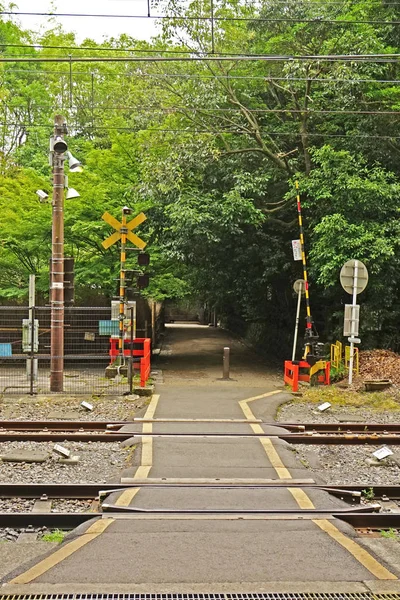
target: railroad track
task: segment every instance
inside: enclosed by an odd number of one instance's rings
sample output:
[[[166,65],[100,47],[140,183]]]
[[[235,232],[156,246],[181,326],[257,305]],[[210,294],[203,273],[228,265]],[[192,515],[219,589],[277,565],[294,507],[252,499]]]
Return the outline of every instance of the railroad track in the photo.
[[[242,434],[236,433],[173,433],[155,432],[151,433],[133,432],[122,433],[117,431],[103,432],[36,431],[9,431],[0,433],[0,442],[19,441],[54,442],[70,441],[87,442],[121,442],[131,438],[138,438],[138,442],[142,437],[163,438],[249,438],[261,438],[280,439],[292,444],[325,445],[357,445],[361,444],[378,445],[383,444],[400,445],[400,434],[369,433],[327,433],[323,434],[310,432],[298,433],[261,434],[257,433]]]
[[[336,496],[349,499],[353,502],[359,502],[362,495],[366,491],[376,499],[400,500],[400,485],[375,485],[370,483],[360,484],[349,484],[333,485],[317,484],[311,480],[226,480],[220,479],[204,481],[200,480],[178,480],[136,479],[135,482],[118,484],[62,484],[50,483],[28,484],[0,484],[0,498],[7,499],[13,498],[34,499],[46,498],[51,499],[95,499],[117,491],[122,491],[133,487],[160,488],[197,488],[220,489],[261,489],[284,488],[288,487],[306,489],[317,489],[324,490]]]
[[[96,432],[114,432],[127,425],[140,425],[144,423],[181,424],[231,423],[242,424],[256,423],[266,426],[280,427],[294,433],[306,432],[311,433],[336,433],[340,434],[361,433],[400,434],[400,423],[356,423],[352,422],[334,423],[301,423],[267,422],[257,419],[253,421],[245,420],[221,419],[134,419],[130,421],[82,421],[46,420],[34,421],[0,420],[0,432],[19,431],[23,432],[40,431],[85,432],[89,431]]]
[[[301,510],[239,510],[234,511],[216,510],[204,511],[200,509],[196,510],[182,510],[146,509],[127,507],[116,507],[112,505],[105,505],[106,512],[59,513],[55,512],[47,513],[22,512],[18,513],[0,513],[0,527],[25,528],[30,526],[62,529],[67,530],[72,529],[95,518],[134,519],[175,519],[196,518],[223,519],[253,519],[272,520],[337,519],[343,520],[356,529],[369,530],[400,529],[400,513],[390,513],[372,512],[370,508],[349,510],[345,509],[333,511],[329,509]]]
[[[208,420],[151,419],[153,420],[138,419],[129,422],[111,421],[0,421],[0,442],[17,441],[58,442],[56,441],[103,442],[123,441],[133,437],[166,437],[241,438],[258,438],[262,437],[279,438],[293,444],[343,444],[350,445],[365,444],[376,445],[383,444],[400,445],[400,424],[352,423],[331,424],[309,423],[298,424],[255,421],[267,427],[282,428],[282,433],[264,434],[255,433],[215,432],[211,433],[203,432],[188,433],[183,431],[174,433],[153,431],[152,433],[134,432],[121,432],[121,428],[125,425],[139,425],[146,422],[159,423],[207,423]],[[245,423],[247,421],[221,420],[221,422]]]
[[[310,481],[300,480],[282,481],[258,480],[210,480],[205,483],[199,480],[189,480],[185,482],[178,480],[136,480],[135,485],[93,484],[0,484],[0,498],[38,498],[32,512],[0,513],[0,527],[24,528],[28,526],[67,529],[72,529],[94,518],[166,518],[199,518],[208,516],[214,518],[307,519],[323,518],[342,519],[357,529],[368,530],[400,528],[400,512],[379,512],[382,506],[375,502],[373,505],[361,506],[359,504],[363,490],[373,490],[374,499],[400,500],[400,486],[347,485],[335,486],[320,485]],[[143,487],[169,488],[188,487],[223,489],[268,489],[285,487],[324,490],[334,495],[358,503],[356,507],[340,509],[310,509],[306,510],[290,509],[167,509],[159,508],[123,507],[111,504],[106,499],[101,505],[101,500],[114,492],[120,492],[138,486]],[[51,502],[53,498],[61,499],[93,499],[91,510],[84,512],[50,512]]]

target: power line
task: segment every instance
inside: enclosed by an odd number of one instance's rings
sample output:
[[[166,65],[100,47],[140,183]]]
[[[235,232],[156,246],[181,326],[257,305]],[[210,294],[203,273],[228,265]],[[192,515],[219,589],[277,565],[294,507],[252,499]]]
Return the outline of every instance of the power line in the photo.
[[[325,83],[329,83],[333,82],[355,84],[363,83],[386,84],[400,84],[400,80],[394,79],[331,78],[295,77],[278,77],[266,75],[262,76],[244,75],[218,75],[198,74],[164,73],[149,73],[141,71],[140,73],[118,73],[117,77],[136,78],[140,77],[159,78],[173,78],[189,80],[207,79],[214,80],[250,80],[291,82],[292,81],[300,82]],[[16,73],[29,73],[38,76],[42,75],[48,77],[52,75],[70,76],[69,70],[61,71],[43,71],[13,68],[12,70],[0,73],[0,79]],[[73,70],[73,76],[98,77],[99,73],[84,71],[79,71]],[[115,78],[116,74],[105,73],[101,73],[101,79],[109,75]]]
[[[86,105],[75,104],[74,110],[85,108],[92,110],[102,111],[134,111],[138,114],[154,113],[158,112],[163,113],[181,113],[185,111],[195,112],[197,111],[213,113],[240,113],[240,108],[229,107],[223,108],[214,108],[197,106],[181,106],[165,107],[156,105],[145,107],[141,105],[135,106],[104,106],[100,104],[92,104],[88,98]],[[254,114],[301,114],[310,116],[320,114],[345,115],[371,115],[394,116],[400,115],[400,110],[343,110],[339,109],[335,110],[315,109],[295,109],[289,108],[283,109],[256,109],[246,108],[246,112]],[[53,106],[49,104],[36,104],[31,108],[45,108],[56,111],[61,108],[58,106]],[[0,107],[10,110],[13,108],[8,105],[0,103]],[[18,109],[25,108],[19,104]]]
[[[88,104],[84,107],[97,110],[122,111],[131,110],[140,113],[146,113],[156,111],[169,113],[178,112],[189,111],[193,112],[198,111],[214,113],[222,112],[235,113],[240,113],[240,108],[229,107],[225,108],[216,108],[189,106],[166,107],[160,106],[152,106],[146,107],[140,106],[104,106],[97,104]],[[266,114],[272,113],[285,114],[291,113],[312,115],[317,114],[357,115],[382,115],[391,116],[400,114],[400,110],[385,111],[371,110],[348,110],[300,109],[293,109],[289,108],[283,109],[252,109],[246,108],[246,112],[257,114],[257,113]],[[82,108],[78,104],[75,108]],[[35,107],[40,107],[40,105],[35,105]],[[45,108],[49,105],[43,105]]]
[[[68,63],[117,62],[135,63],[148,62],[198,62],[203,61],[207,62],[246,61],[279,62],[305,62],[310,61],[333,62],[358,62],[397,63],[400,58],[400,54],[389,53],[387,54],[367,54],[363,55],[359,54],[339,55],[232,55],[217,56],[213,55],[203,55],[171,57],[155,56],[147,57],[75,57],[71,55],[68,57],[44,57],[40,58],[36,57],[0,57],[0,63],[10,63],[14,62],[19,63]]]
[[[190,17],[186,16],[168,15],[154,15],[108,14],[72,13],[28,12],[6,11],[0,11],[0,14],[11,16],[46,16],[68,18],[66,17],[77,18],[108,18],[131,19],[151,19],[158,20],[162,19],[190,21],[240,22],[293,23],[324,23],[344,25],[361,24],[369,24],[400,25],[400,21],[372,20],[345,20],[325,19],[318,17],[310,19],[277,18],[259,17],[219,17],[210,15],[202,16],[204,15]]]
[[[220,135],[228,134],[231,135],[245,135],[249,136],[248,132],[233,129],[231,130],[211,131],[207,129],[201,130],[202,129],[172,128],[139,128],[111,126],[102,126],[84,125],[77,123],[70,123],[70,129],[76,128],[89,130],[112,131],[124,131],[132,133],[136,133],[144,131],[151,133],[172,133],[197,134]],[[375,139],[400,139],[400,136],[363,134],[350,134],[346,133],[340,134],[318,133],[307,133],[307,137],[340,138]],[[301,137],[301,132],[287,132],[265,131],[261,128],[263,135],[282,137]],[[15,126],[22,127],[27,129],[44,128],[48,129],[52,125],[39,124],[33,125],[8,122],[2,122],[0,126]],[[258,151],[257,147],[254,151]]]
[[[99,46],[95,47],[89,46],[75,46],[53,45],[44,45],[39,43],[35,44],[6,44],[0,43],[0,48],[10,48],[43,49],[78,50],[109,51],[107,52],[132,52],[155,53],[164,52],[162,53],[181,54],[192,54],[192,51],[188,50],[178,50],[158,49],[134,48],[130,47],[122,48],[118,48]]]

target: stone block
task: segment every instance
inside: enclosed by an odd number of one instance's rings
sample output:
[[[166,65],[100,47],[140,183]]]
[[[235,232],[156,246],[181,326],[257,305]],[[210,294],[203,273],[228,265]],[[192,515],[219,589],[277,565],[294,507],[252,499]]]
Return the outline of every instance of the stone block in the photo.
[[[7,454],[0,455],[0,459],[5,462],[24,463],[42,463],[46,461],[49,457],[48,453],[41,452],[25,451],[21,451],[19,452],[11,452]]]
[[[81,458],[77,455],[75,455],[69,458],[60,458],[58,462],[59,464],[70,465],[74,465],[79,463],[80,459]]]
[[[149,397],[153,395],[154,391],[154,387],[155,386],[151,385],[150,386],[142,388],[143,387],[135,387],[134,389],[134,393],[140,396],[145,396]]]
[[[49,413],[47,417],[50,420],[79,420],[80,418],[80,413],[78,412],[74,412],[70,411],[68,412],[54,411],[50,413]]]

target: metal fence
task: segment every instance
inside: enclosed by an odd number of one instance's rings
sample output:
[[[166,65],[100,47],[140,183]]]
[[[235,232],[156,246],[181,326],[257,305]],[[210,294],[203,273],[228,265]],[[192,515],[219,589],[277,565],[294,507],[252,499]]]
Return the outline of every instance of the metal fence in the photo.
[[[79,394],[122,394],[129,391],[128,373],[124,370],[112,378],[106,377],[106,368],[111,362],[110,352],[111,342],[118,330],[118,322],[111,320],[111,308],[105,307],[65,307],[64,326],[64,393]],[[10,307],[0,306],[0,393],[20,393],[43,394],[50,392],[50,323],[51,311],[50,307],[33,307],[33,318],[37,323],[35,329],[31,327],[32,317],[28,307]]]

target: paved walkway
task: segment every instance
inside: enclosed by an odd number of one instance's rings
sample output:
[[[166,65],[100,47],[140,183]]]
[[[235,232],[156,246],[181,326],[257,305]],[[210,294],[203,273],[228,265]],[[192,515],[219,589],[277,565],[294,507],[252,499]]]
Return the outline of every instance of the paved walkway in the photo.
[[[156,366],[163,372],[164,383],[159,385],[145,414],[146,422],[124,426],[124,430],[132,432],[133,442],[138,443],[137,466],[123,474],[123,478],[132,478],[133,489],[111,495],[106,502],[123,510],[130,507],[158,510],[157,514],[136,513],[104,518],[77,530],[57,552],[13,575],[11,590],[16,591],[79,590],[128,589],[132,591],[242,591],[285,590],[354,591],[389,585],[395,591],[400,571],[365,549],[352,528],[322,513],[317,516],[298,515],[304,509],[338,509],[347,506],[339,500],[320,490],[304,491],[290,485],[292,481],[308,479],[309,474],[286,443],[275,438],[253,437],[204,437],[210,433],[273,434],[279,429],[271,423],[277,404],[284,399],[280,378],[270,371],[244,346],[220,330],[203,327],[169,326],[165,346]],[[264,479],[285,482],[288,487],[266,489],[162,488],[146,487],[143,479],[156,481],[160,479]],[[221,381],[222,365],[222,349],[226,344],[232,348],[232,381]],[[284,517],[244,512],[267,509],[291,509],[295,513]],[[141,433],[203,433],[198,437],[142,437]],[[178,509],[208,510],[210,514],[170,514]],[[190,422],[169,422],[168,419],[188,419]]]

